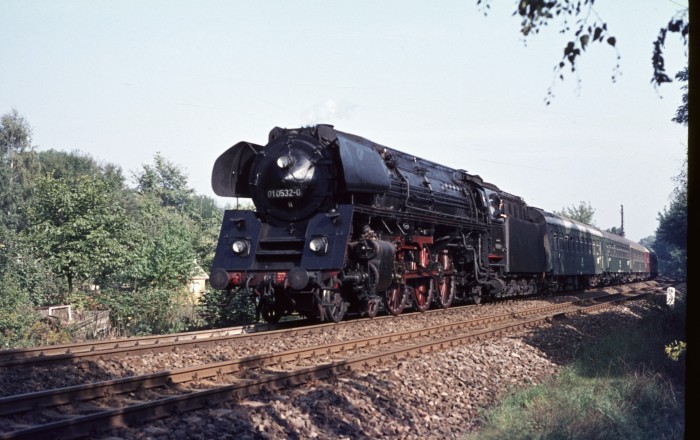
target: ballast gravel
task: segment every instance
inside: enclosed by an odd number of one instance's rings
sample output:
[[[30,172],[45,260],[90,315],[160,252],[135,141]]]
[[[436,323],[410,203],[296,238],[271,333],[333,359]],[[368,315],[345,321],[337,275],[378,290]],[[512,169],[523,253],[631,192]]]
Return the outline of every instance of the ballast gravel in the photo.
[[[115,440],[274,439],[356,439],[385,438],[408,439],[458,439],[480,427],[482,409],[492,406],[507,392],[542,382],[557,373],[572,360],[578,346],[593,343],[602,336],[635,324],[650,308],[648,301],[636,301],[590,314],[555,320],[539,328],[524,330],[519,333],[381,365],[370,369],[271,393],[257,395],[237,402],[230,402],[156,421],[143,426],[116,429],[98,438]]]

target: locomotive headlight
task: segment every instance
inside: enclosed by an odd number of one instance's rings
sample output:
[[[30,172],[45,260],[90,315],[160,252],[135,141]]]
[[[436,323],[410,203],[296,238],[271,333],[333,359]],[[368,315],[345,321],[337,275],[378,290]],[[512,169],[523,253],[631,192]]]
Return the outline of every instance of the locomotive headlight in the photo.
[[[323,254],[327,253],[328,249],[328,241],[326,237],[314,237],[309,243],[309,249],[313,252],[317,254]]]
[[[234,253],[240,256],[247,256],[249,252],[250,248],[250,243],[246,240],[236,240],[232,245],[232,249]]]
[[[283,155],[278,158],[276,162],[277,166],[282,169],[287,169],[291,167],[294,163],[294,159],[292,156],[288,155]]]

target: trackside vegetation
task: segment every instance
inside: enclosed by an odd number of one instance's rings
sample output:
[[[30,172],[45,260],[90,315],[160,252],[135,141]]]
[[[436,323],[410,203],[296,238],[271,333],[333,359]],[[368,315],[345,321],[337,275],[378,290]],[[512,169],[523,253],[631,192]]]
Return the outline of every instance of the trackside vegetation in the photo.
[[[214,324],[201,313],[190,283],[195,275],[209,269],[224,210],[211,198],[195,194],[189,186],[184,170],[157,153],[151,163],[132,171],[128,180],[118,166],[102,163],[84,153],[49,150],[39,151],[31,144],[31,126],[15,109],[0,117],[0,349],[69,342],[79,335],[77,330],[54,318],[41,316],[40,309],[58,305],[71,305],[74,317],[88,316],[98,311],[109,311],[110,333],[103,336],[129,336],[178,332]]]
[[[564,368],[561,373],[539,385],[507,395],[496,407],[483,411],[484,424],[479,432],[467,436],[464,440],[519,439],[563,440],[620,439],[685,439],[685,374],[686,370],[685,335],[686,302],[682,300],[672,308],[655,304],[636,327],[616,330],[596,341],[588,341],[580,346],[573,364]]]

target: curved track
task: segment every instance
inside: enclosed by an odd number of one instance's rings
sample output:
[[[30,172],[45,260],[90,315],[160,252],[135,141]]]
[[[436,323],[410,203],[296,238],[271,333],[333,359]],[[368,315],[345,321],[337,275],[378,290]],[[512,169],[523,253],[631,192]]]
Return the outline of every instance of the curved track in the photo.
[[[505,334],[541,324],[556,317],[595,310],[624,301],[643,298],[646,293],[634,295],[601,295],[597,297],[471,319],[419,329],[375,336],[249,357],[97,383],[0,398],[0,439],[21,438],[73,438],[92,434],[100,430],[169,416],[173,413],[196,409],[214,402],[239,398],[260,392],[288,387],[355,369],[365,369],[374,365]],[[45,422],[58,412],[60,407],[61,420]],[[240,337],[259,337],[251,334]]]

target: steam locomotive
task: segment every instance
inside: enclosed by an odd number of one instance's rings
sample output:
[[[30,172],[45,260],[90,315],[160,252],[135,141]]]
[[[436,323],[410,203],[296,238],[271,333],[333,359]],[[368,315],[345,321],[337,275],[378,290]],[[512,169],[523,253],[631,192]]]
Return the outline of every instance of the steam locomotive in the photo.
[[[432,306],[446,308],[456,301],[470,302],[642,280],[656,274],[656,257],[644,247],[624,238],[527,205],[521,197],[510,194],[466,171],[449,168],[335,129],[331,124],[291,129],[273,128],[266,146],[245,142],[236,143],[214,162],[211,185],[218,196],[251,198],[256,210],[226,210],[210,275],[211,287],[231,293],[245,291],[254,294],[258,313],[270,323],[292,313],[337,322],[349,314],[373,317],[382,309],[396,316],[409,306],[423,312]]]

